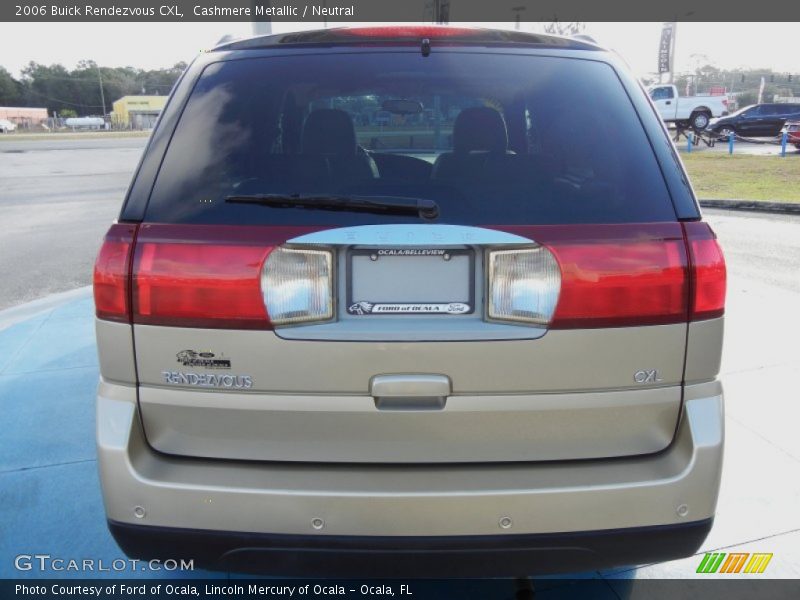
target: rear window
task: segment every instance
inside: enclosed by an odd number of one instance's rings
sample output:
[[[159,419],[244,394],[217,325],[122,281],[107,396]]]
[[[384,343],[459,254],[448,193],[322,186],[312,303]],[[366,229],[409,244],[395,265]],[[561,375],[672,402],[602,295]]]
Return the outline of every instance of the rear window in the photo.
[[[154,222],[207,224],[344,225],[419,222],[419,217],[269,207],[225,202],[231,196],[266,194],[421,198],[435,201],[440,208],[437,222],[463,225],[672,221],[675,216],[661,172],[633,106],[611,66],[590,60],[506,54],[483,54],[438,51],[425,58],[418,51],[309,54],[225,61],[209,65],[201,75],[183,111],[157,177],[145,218]]]

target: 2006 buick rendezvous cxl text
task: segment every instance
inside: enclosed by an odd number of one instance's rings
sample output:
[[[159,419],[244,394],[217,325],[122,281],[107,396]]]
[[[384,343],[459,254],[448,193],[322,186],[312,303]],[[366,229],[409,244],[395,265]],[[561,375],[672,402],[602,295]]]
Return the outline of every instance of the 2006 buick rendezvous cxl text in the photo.
[[[719,486],[723,449],[723,396],[719,380],[726,273],[720,247],[701,214],[682,165],[647,95],[617,57],[586,41],[506,31],[422,26],[346,28],[264,37],[228,43],[198,57],[176,85],[97,259],[94,280],[101,376],[96,407],[99,465],[109,527],[123,551],[136,558],[188,557],[198,565],[288,575],[351,576],[498,576],[571,571],[678,558],[695,552],[711,529]]]

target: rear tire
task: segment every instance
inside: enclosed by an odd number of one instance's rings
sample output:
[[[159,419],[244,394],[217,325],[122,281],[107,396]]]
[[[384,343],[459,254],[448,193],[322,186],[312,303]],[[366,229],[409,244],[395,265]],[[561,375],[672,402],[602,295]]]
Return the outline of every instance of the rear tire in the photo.
[[[711,115],[706,111],[701,111],[690,114],[690,123],[692,127],[695,131],[701,131],[705,130],[709,123]]]

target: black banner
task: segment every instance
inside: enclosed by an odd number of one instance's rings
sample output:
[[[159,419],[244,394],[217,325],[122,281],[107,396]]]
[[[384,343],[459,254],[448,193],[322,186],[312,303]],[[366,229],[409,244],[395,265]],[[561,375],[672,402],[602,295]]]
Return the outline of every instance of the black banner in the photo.
[[[81,600],[90,598],[104,600],[291,600],[308,598],[350,600],[363,599],[428,600],[509,600],[542,598],[576,599],[581,598],[607,598],[660,600],[689,599],[718,600],[755,599],[797,599],[800,595],[800,580],[757,579],[732,575],[725,579],[660,580],[656,579],[560,579],[556,578],[471,580],[383,580],[255,579],[166,579],[118,580],[112,579],[0,580],[0,596],[3,600],[33,598],[41,600]]]
[[[658,73],[670,72],[672,68],[671,65],[671,57],[675,23],[664,23],[660,39],[658,63]]]
[[[4,0],[0,4],[0,22],[186,22],[253,21],[266,20],[292,22],[480,22],[559,22],[658,21],[739,22],[800,21],[800,2],[787,2],[783,0],[762,0],[756,5],[745,3],[732,3],[728,0],[672,0],[660,3],[625,0],[599,2],[594,0],[420,0],[84,0]],[[719,31],[711,31],[708,35],[719,35]]]

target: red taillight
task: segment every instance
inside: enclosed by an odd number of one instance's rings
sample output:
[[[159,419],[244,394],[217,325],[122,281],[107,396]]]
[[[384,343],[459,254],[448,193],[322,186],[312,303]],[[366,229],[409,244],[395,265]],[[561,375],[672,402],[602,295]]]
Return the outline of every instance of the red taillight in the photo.
[[[556,328],[607,327],[674,323],[686,320],[686,258],[683,240],[625,240],[588,243],[565,243],[549,245],[562,267],[562,285],[561,296],[551,326]]]
[[[591,328],[667,324],[720,317],[724,311],[726,275],[724,259],[713,232],[705,222],[685,223],[508,227],[502,229],[528,237],[546,246],[555,255],[561,270],[561,293],[549,328]]]
[[[394,26],[358,27],[340,29],[341,35],[390,39],[391,38],[415,39],[430,38],[444,38],[477,36],[482,34],[480,29],[465,27],[458,27],[431,25],[398,25]]]
[[[726,268],[723,255],[714,233],[706,222],[688,222],[683,224],[689,251],[691,270],[690,320],[697,320],[715,318],[723,315],[726,292]]]
[[[94,298],[97,318],[122,322],[131,322],[129,295],[129,271],[131,250],[136,234],[137,226],[129,224],[113,224],[107,233],[95,262],[93,279]]]
[[[262,264],[273,247],[270,243],[259,240],[249,228],[211,227],[196,227],[145,225],[141,229],[134,255],[133,274],[133,323],[194,327],[256,329],[267,329],[271,327],[265,307],[260,283]]]
[[[555,256],[561,270],[561,290],[557,306],[549,327],[557,329],[637,326],[685,322],[688,314],[687,269],[688,261],[680,223],[665,224],[545,226],[513,229],[545,245]]]

